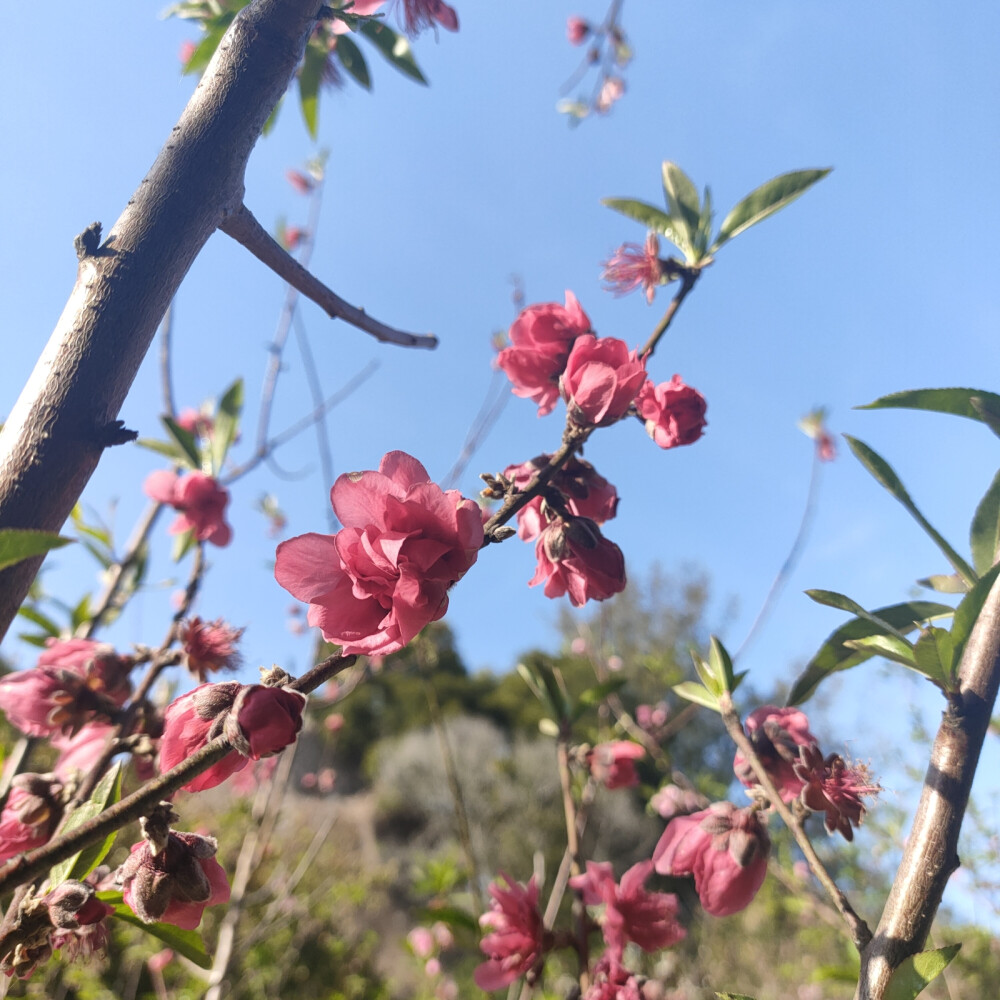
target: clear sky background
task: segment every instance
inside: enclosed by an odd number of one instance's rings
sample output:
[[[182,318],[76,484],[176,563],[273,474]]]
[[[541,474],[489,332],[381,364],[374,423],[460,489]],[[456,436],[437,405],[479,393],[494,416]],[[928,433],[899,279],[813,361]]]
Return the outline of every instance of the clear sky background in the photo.
[[[793,205],[724,248],[682,310],[649,368],[657,382],[678,372],[709,399],[707,435],[693,447],[663,453],[632,422],[596,435],[586,454],[622,495],[619,517],[606,528],[638,578],[656,562],[672,573],[689,564],[710,573],[719,628],[731,598],[739,609],[722,632],[731,649],[739,646],[795,536],[807,490],[812,448],[795,421],[818,404],[830,407],[830,427],[863,438],[893,464],[930,520],[963,552],[971,515],[997,468],[998,440],[977,423],[935,415],[851,410],[893,390],[966,385],[997,391],[998,135],[1000,7],[993,3],[837,3],[627,0],[623,22],[635,49],[626,96],[609,116],[570,129],[554,107],[581,54],[564,40],[567,14],[603,17],[606,0],[489,3],[456,0],[462,30],[421,37],[414,47],[432,87],[413,86],[369,51],[375,89],[324,93],[318,147],[330,150],[327,187],[312,268],[343,297],[404,330],[433,330],[442,341],[434,353],[385,346],[305,305],[302,314],[327,392],[376,359],[380,369],[329,421],[336,472],[377,467],[382,454],[398,447],[418,457],[436,479],[445,476],[491,383],[492,334],[512,320],[510,274],[521,276],[529,302],[559,300],[572,288],[600,333],[642,344],[670,299],[667,287],[650,309],[640,295],[616,300],[600,288],[600,261],[624,240],[642,242],[643,229],[600,205],[602,196],[629,196],[660,203],[660,161],[670,158],[713,191],[719,216],[759,183],[790,169],[833,166],[833,173]],[[196,34],[184,22],[159,20],[157,4],[115,0],[97,5],[60,4],[43,18],[28,4],[9,9],[0,41],[4,151],[0,164],[4,239],[0,245],[0,415],[9,411],[69,295],[76,269],[72,238],[96,218],[109,229],[150,165],[194,87],[179,71],[178,48]],[[842,591],[869,608],[913,597],[915,578],[948,569],[932,544],[844,448],[826,469],[810,542],[775,613],[742,662],[762,689],[789,682],[842,616],[801,596],[807,586]],[[223,234],[216,234],[196,261],[176,300],[174,372],[178,405],[197,405],[243,374],[247,382],[249,448],[267,352],[285,293],[281,282]],[[314,437],[306,433],[278,456],[283,467],[309,473],[291,482],[262,469],[234,489],[234,545],[211,552],[212,571],[196,610],[244,626],[248,676],[261,663],[303,668],[311,642],[286,630],[290,598],[268,575],[274,548],[254,501],[272,490],[288,513],[290,533],[326,530],[327,483],[320,480]],[[524,650],[554,643],[557,605],[525,585],[535,569],[532,550],[515,539],[491,550],[453,592],[450,621],[469,667],[507,671]],[[880,761],[898,745],[914,702],[933,723],[941,706],[927,686],[875,667],[836,682],[837,730],[828,740]],[[246,202],[264,224],[304,222],[307,205],[282,176],[316,152],[291,99],[249,162]],[[532,403],[514,398],[458,486],[474,496],[480,471],[495,471],[558,445],[561,415],[538,420]],[[85,495],[88,505],[113,519],[122,542],[144,506],[140,481],[160,464],[152,453],[120,447],[108,453]],[[111,636],[120,643],[160,640],[172,587],[164,584],[142,594]],[[161,405],[154,350],[121,414],[128,426],[155,437]],[[302,360],[289,347],[272,425],[281,430],[309,410]],[[46,583],[74,603],[93,580],[80,554],[54,554]],[[24,666],[32,652],[7,639],[2,652]],[[153,567],[153,582],[174,573],[165,557]],[[983,767],[997,768],[995,744]]]

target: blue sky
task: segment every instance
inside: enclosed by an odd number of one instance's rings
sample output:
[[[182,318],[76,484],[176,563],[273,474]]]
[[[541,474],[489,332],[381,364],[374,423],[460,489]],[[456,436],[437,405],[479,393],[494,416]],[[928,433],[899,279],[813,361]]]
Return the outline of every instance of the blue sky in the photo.
[[[835,172],[792,206],[727,246],[684,307],[649,368],[657,382],[678,372],[709,399],[707,434],[694,447],[663,453],[632,423],[596,436],[586,455],[620,489],[620,515],[607,529],[638,577],[656,560],[669,570],[691,563],[711,574],[717,614],[734,597],[740,610],[723,637],[738,647],[795,535],[807,487],[812,450],[795,421],[815,405],[829,406],[831,429],[861,437],[893,463],[929,519],[963,551],[973,510],[997,469],[997,440],[977,424],[933,415],[851,410],[889,391],[928,386],[997,388],[998,68],[999,7],[982,1],[956,10],[928,2],[823,5],[794,2],[625,3],[624,23],[635,47],[626,96],[610,116],[569,129],[554,105],[580,54],[565,42],[566,15],[603,16],[605,1],[458,3],[461,31],[421,37],[415,50],[432,86],[414,87],[373,55],[374,94],[350,87],[324,96],[318,145],[330,150],[328,184],[312,267],[343,297],[398,327],[438,333],[437,352],[410,352],[380,345],[307,305],[302,311],[322,380],[330,392],[375,358],[380,370],[329,422],[336,472],[376,467],[382,454],[397,447],[416,455],[436,478],[447,474],[491,380],[491,335],[512,320],[510,274],[521,276],[529,302],[558,300],[572,288],[601,334],[643,343],[669,300],[613,299],[599,285],[600,262],[623,240],[642,242],[642,228],[600,206],[606,195],[660,200],[659,162],[670,158],[713,191],[719,215],[756,185],[788,169],[833,166]],[[158,19],[157,5],[116,0],[95,6],[66,5],[41,28],[34,9],[12,7],[0,43],[6,149],[0,165],[6,238],[0,245],[1,413],[8,412],[61,310],[76,274],[72,238],[96,218],[109,229],[155,156],[193,89],[176,59],[190,26]],[[761,688],[787,682],[841,618],[800,596],[807,586],[842,591],[869,607],[912,597],[914,579],[946,568],[930,541],[842,448],[840,460],[826,468],[811,540],[780,604],[745,659]],[[246,251],[218,233],[198,258],[176,301],[174,370],[179,405],[195,405],[244,375],[251,427],[284,289]],[[231,516],[236,542],[217,552],[198,611],[246,626],[247,664],[304,665],[309,643],[286,632],[288,597],[268,575],[273,546],[252,503],[272,490],[289,514],[292,533],[326,529],[314,439],[307,433],[280,454],[282,466],[311,473],[288,483],[263,470],[235,488]],[[490,551],[453,593],[450,620],[469,666],[508,670],[525,648],[553,642],[556,605],[525,585],[535,569],[532,551],[515,539]],[[917,697],[933,719],[936,699],[892,673],[872,686],[878,669],[837,682],[838,734],[860,756],[877,756],[899,739],[880,725]],[[306,206],[282,176],[316,151],[289,100],[273,133],[254,151],[247,177],[247,203],[264,224],[305,221]],[[560,416],[537,420],[532,404],[513,398],[459,486],[471,496],[480,471],[495,471],[558,445]],[[140,479],[159,464],[152,454],[125,447],[107,454],[85,497],[101,513],[117,498],[114,520],[122,540],[143,508]],[[159,640],[171,587],[142,594],[113,635],[121,643]],[[161,403],[153,353],[121,414],[128,426],[155,436]],[[292,348],[277,396],[273,427],[284,428],[308,409],[302,362]],[[78,555],[58,553],[48,583],[74,601],[91,582]],[[166,558],[154,566],[154,581],[173,573]],[[27,654],[8,640],[3,651],[27,663]]]

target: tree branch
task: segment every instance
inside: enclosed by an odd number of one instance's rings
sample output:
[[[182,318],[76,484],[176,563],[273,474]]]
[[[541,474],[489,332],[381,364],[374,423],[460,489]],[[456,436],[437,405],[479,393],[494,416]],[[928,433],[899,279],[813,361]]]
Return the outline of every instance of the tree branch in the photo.
[[[77,243],[79,263],[76,283],[52,336],[0,435],[0,527],[58,531],[91,476],[107,443],[105,429],[113,425],[158,325],[193,260],[219,224],[242,206],[245,166],[263,126],[297,68],[322,0],[256,0],[238,13],[171,135],[102,246],[94,226]],[[0,571],[0,639],[5,634],[42,561],[36,557]]]
[[[290,285],[319,305],[333,318],[338,318],[374,336],[377,340],[412,347],[435,348],[438,342],[433,334],[421,335],[397,330],[372,318],[362,310],[344,301],[306,269],[274,239],[242,203],[220,222],[220,229],[239,242]]]
[[[882,1000],[893,972],[905,958],[922,951],[949,878],[959,865],[958,839],[979,757],[1000,684],[1000,578],[993,585],[966,645],[960,670],[960,690],[950,700],[933,745],[922,794],[896,877],[873,940],[863,954],[856,1000]]]

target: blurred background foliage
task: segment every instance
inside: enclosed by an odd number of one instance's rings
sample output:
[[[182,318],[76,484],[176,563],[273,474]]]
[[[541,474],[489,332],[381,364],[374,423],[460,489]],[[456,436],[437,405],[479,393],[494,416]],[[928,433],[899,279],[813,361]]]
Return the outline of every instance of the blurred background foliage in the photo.
[[[116,923],[107,961],[51,962],[27,982],[11,982],[8,995],[77,1000],[328,998],[332,1000],[427,1000],[480,995],[471,978],[479,958],[473,884],[481,894],[500,870],[521,882],[538,873],[545,898],[565,846],[554,740],[538,731],[543,709],[517,672],[470,674],[459,659],[447,625],[435,624],[413,645],[380,663],[365,663],[311,700],[307,726],[293,753],[241,773],[218,789],[177,800],[185,827],[217,836],[220,860],[234,881],[234,904],[207,911],[201,928],[210,951],[227,956],[220,983],[137,928]],[[612,699],[581,714],[574,736],[583,744],[636,735],[638,705],[658,705],[668,710],[634,788],[596,791],[583,844],[586,857],[614,860],[617,872],[648,856],[665,825],[648,800],[673,774],[710,798],[743,796],[732,788],[732,750],[716,717],[674,700],[669,687],[691,675],[689,647],[706,645],[709,581],[686,569],[674,577],[658,571],[585,617],[563,616],[556,650],[532,650],[523,660],[559,669],[572,699],[612,675],[626,682]],[[834,999],[852,997],[858,963],[836,913],[819,893],[789,839],[772,823],[775,842],[770,876],[751,907],[725,920],[704,916],[689,880],[654,878],[649,885],[679,894],[688,938],[668,952],[628,955],[630,966],[656,979],[669,1000],[709,1000],[716,990],[732,990],[759,998]],[[821,852],[860,911],[873,920],[887,892],[893,853],[876,856],[872,844],[898,842],[903,810],[890,797],[877,804],[855,844],[828,844],[818,824],[812,828]],[[933,1000],[989,997],[1000,979],[1000,946],[987,929],[957,926],[944,912],[931,943],[965,942],[956,962],[923,994]],[[573,981],[569,959],[557,955],[547,964],[543,997],[569,996]],[[464,844],[442,745],[447,747],[471,837]],[[416,927],[437,928],[430,954],[416,951],[406,937]],[[983,828],[964,860],[990,857],[989,829]],[[125,831],[110,860],[119,864],[138,832]],[[10,747],[14,734],[4,727],[4,745]]]

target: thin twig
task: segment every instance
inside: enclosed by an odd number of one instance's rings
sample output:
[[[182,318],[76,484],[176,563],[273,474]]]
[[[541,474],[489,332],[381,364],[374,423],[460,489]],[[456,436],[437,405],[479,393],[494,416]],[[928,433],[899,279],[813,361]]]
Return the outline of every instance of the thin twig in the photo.
[[[654,329],[638,356],[647,358],[653,354],[660,340],[671,324],[676,314],[684,300],[694,287],[708,261],[697,267],[685,267],[680,270],[680,287],[669,305],[660,321]]]
[[[733,657],[734,662],[744,653],[771,612],[781,591],[787,582],[801,554],[815,513],[819,482],[821,461],[818,449],[814,448],[810,479],[805,506],[796,536],[784,561],[774,579],[761,607],[746,636]]]
[[[301,315],[297,312],[293,319],[296,338],[302,358],[307,382],[312,398],[314,413],[323,406],[323,391],[317,374],[315,362]],[[325,411],[314,421],[317,449],[319,454],[322,480],[321,484],[326,499],[334,480],[333,469],[333,462]],[[339,523],[331,505],[328,501],[322,505],[326,513],[329,528],[332,533],[338,529]]]
[[[763,788],[773,807],[791,832],[815,875],[831,899],[847,925],[853,941],[859,952],[863,951],[873,936],[866,923],[855,911],[818,856],[801,822],[785,804],[744,731],[740,718],[727,694],[723,694],[719,699],[722,718],[730,737],[751,766],[759,783]]]
[[[322,308],[333,318],[338,318],[370,334],[380,341],[410,347],[435,348],[438,342],[436,336],[416,334],[398,330],[368,316],[363,310],[351,305],[337,295],[295,260],[261,225],[245,205],[241,205],[222,222],[220,228],[247,248],[260,260],[291,285]]]

